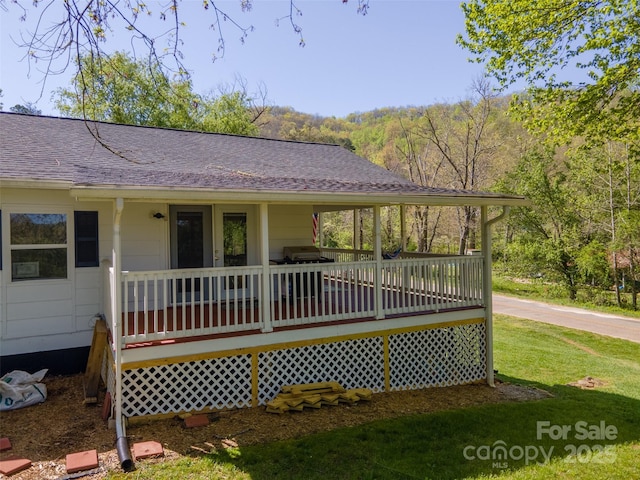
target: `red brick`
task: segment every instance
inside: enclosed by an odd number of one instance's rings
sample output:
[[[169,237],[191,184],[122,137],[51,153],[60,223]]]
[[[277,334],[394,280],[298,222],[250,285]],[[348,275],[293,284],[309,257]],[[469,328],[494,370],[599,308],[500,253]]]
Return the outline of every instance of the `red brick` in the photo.
[[[1,438],[0,439],[0,452],[4,451],[9,450],[12,448],[11,442],[10,442],[9,438],[5,437]]]
[[[134,443],[132,448],[135,459],[140,459],[155,456],[161,456],[164,454],[162,445],[159,442],[153,441]]]
[[[107,420],[111,417],[111,396],[110,392],[106,392],[103,402],[101,416],[102,414],[102,419],[106,421]]]
[[[79,452],[66,455],[66,467],[67,473],[74,473],[95,468],[99,465],[97,453],[97,450],[88,450],[90,451]]]
[[[30,460],[21,458],[14,457],[10,457],[0,461],[0,473],[7,475],[11,475],[31,467],[32,463]]]
[[[203,426],[210,424],[207,415],[193,415],[185,418],[184,423],[187,428],[191,428]]]
[[[227,449],[232,448],[236,448],[239,446],[237,442],[231,439],[224,439],[221,441],[223,448]]]

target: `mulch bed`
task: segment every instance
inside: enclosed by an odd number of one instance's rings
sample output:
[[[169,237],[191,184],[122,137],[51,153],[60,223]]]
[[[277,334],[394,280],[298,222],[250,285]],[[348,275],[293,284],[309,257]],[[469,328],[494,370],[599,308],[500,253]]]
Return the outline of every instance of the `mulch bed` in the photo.
[[[538,389],[499,382],[494,389],[485,385],[471,385],[374,394],[371,401],[362,401],[352,405],[344,404],[281,414],[268,413],[262,408],[223,411],[209,414],[210,424],[195,428],[185,428],[183,419],[177,418],[151,421],[129,425],[126,430],[130,447],[139,442],[156,441],[163,445],[165,454],[162,461],[188,455],[199,455],[231,445],[243,446],[299,437],[343,427],[358,425],[380,419],[433,412],[491,403],[534,400],[549,397],[549,393]],[[120,466],[115,448],[115,430],[109,428],[101,416],[101,404],[90,406],[83,405],[82,375],[44,378],[48,391],[48,398],[44,403],[19,410],[0,413],[0,437],[8,437],[13,445],[11,450],[0,454],[0,460],[12,455],[32,460],[32,467],[10,477],[11,479],[32,480],[57,479],[66,475],[65,459],[67,454],[96,449],[99,455],[100,466],[83,478],[92,480],[103,479],[109,470],[118,470]],[[103,402],[104,393],[98,399]]]

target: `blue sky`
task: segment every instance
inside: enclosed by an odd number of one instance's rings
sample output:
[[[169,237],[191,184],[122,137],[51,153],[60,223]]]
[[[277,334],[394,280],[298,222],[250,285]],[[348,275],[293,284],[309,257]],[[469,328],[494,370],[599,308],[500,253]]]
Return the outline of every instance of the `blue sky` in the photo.
[[[276,19],[288,13],[288,1],[255,0],[252,12],[240,13],[238,0],[218,0],[219,5],[245,26],[253,25],[254,29],[242,43],[239,39],[240,34],[227,21],[225,25],[226,56],[213,62],[211,58],[217,47],[217,35],[208,29],[211,19],[199,0],[183,0],[180,4],[181,18],[187,25],[182,29],[184,62],[191,72],[197,93],[216,92],[219,86],[232,84],[236,78],[243,78],[250,93],[264,86],[270,104],[291,107],[300,112],[339,117],[389,106],[426,105],[441,101],[454,102],[468,96],[471,82],[482,73],[482,66],[468,62],[468,53],[455,43],[456,35],[464,31],[464,17],[456,0],[370,0],[369,13],[365,16],[356,14],[357,0],[343,4],[341,0],[297,0],[303,15],[295,19],[302,28],[305,46],[301,47],[287,20],[276,26]],[[70,72],[48,78],[42,98],[38,100],[42,86],[41,65],[32,65],[30,76],[26,61],[20,61],[26,52],[13,44],[12,39],[31,28],[37,16],[32,13],[26,22],[18,22],[19,12],[8,4],[9,11],[0,11],[0,87],[3,91],[2,101],[5,110],[18,103],[35,102],[44,114],[58,115],[50,100],[51,91],[68,85]],[[120,32],[107,40],[106,48],[132,50],[126,33]],[[152,11],[165,2],[146,1]]]

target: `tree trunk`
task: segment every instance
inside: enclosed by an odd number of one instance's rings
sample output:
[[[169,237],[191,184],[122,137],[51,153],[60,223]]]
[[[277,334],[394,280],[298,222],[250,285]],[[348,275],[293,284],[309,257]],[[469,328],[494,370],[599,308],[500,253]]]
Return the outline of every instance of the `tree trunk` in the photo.
[[[614,287],[616,295],[616,304],[620,307],[622,303],[621,299],[620,284],[618,273],[618,269],[617,252],[614,251],[612,254],[613,269],[613,273]]]
[[[636,277],[636,273],[635,256],[636,253],[634,248],[630,247],[629,260],[629,266],[631,281],[631,288],[632,308],[636,311],[638,307],[637,302],[638,291],[637,287],[638,281]]]

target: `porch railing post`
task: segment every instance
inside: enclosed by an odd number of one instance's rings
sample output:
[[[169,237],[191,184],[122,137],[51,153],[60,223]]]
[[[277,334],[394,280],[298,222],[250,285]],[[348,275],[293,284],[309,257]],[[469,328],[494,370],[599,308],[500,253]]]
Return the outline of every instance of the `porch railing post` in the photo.
[[[260,203],[260,237],[262,269],[262,295],[261,304],[263,324],[262,329],[262,333],[268,333],[273,331],[271,319],[271,308],[272,296],[270,276],[269,251],[269,244],[268,203]]]
[[[111,269],[112,265],[111,260],[106,258],[101,261],[101,281],[102,303],[102,311],[105,317],[106,322],[110,330],[112,327],[112,319],[113,321],[112,310],[113,307],[112,302],[113,295],[112,288],[112,273]]]

